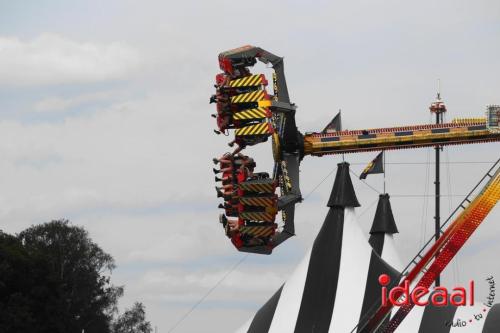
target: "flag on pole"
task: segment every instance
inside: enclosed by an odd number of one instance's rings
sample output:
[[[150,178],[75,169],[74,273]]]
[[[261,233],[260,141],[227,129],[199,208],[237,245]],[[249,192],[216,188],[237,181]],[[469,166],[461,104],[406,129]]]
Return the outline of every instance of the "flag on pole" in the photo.
[[[360,179],[366,179],[367,175],[372,174],[377,174],[384,173],[384,169],[383,156],[384,151],[382,151],[369,163],[363,171],[360,176]]]
[[[323,130],[322,132],[323,134],[331,132],[337,132],[342,130],[341,118],[341,114],[340,110],[337,114]]]

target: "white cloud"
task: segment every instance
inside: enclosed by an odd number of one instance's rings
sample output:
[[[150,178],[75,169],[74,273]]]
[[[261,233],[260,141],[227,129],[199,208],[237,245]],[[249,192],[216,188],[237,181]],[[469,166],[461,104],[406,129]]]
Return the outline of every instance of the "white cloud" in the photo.
[[[0,85],[30,85],[93,82],[118,79],[122,78],[133,71],[140,63],[139,53],[126,44],[115,42],[108,44],[98,44],[87,42],[79,42],[54,34],[43,34],[28,41],[21,40],[15,37],[0,37]]]
[[[63,111],[84,105],[99,102],[108,101],[117,97],[117,93],[112,91],[97,91],[97,92],[78,95],[73,97],[63,98],[65,97],[50,97],[42,99],[35,104],[33,108],[35,112],[59,112]]]
[[[143,294],[147,295],[152,298],[167,301],[196,301],[200,294],[209,290],[215,285],[220,282],[220,292],[217,293],[216,300],[231,300],[234,294],[240,294],[245,293],[247,301],[264,298],[266,294],[271,293],[281,285],[285,280],[286,276],[281,272],[277,272],[264,269],[261,267],[244,268],[233,271],[227,276],[228,270],[185,272],[187,271],[158,270],[146,272],[140,279],[137,286]],[[190,294],[190,298],[185,296]]]
[[[214,197],[211,157],[216,154],[215,144],[220,143],[199,119],[199,113],[184,105],[174,105],[166,110],[165,106],[170,104],[170,96],[155,96],[135,101],[123,101],[92,114],[68,118],[61,122],[28,124],[11,121],[0,123],[0,153],[4,157],[0,164],[0,172],[9,176],[2,185],[11,189],[0,193],[0,217],[5,231],[16,232],[30,224],[61,217],[68,217],[76,224],[85,225],[96,239],[121,262],[160,262],[188,260],[202,256],[209,248],[212,254],[233,251],[217,221],[217,201]],[[130,235],[138,236],[130,248]],[[115,230],[120,230],[121,238],[114,234]]]

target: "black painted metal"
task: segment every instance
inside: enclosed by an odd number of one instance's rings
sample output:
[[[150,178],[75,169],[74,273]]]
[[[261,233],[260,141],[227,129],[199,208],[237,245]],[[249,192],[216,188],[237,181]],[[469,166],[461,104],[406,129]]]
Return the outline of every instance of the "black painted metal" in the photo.
[[[436,158],[435,165],[435,241],[439,240],[440,234],[440,227],[441,229],[440,220],[440,152],[441,146],[437,145],[435,147],[435,160]],[[436,114],[436,124],[440,124],[442,119],[442,114],[438,112]],[[438,275],[435,281],[435,286],[440,286],[440,276]]]

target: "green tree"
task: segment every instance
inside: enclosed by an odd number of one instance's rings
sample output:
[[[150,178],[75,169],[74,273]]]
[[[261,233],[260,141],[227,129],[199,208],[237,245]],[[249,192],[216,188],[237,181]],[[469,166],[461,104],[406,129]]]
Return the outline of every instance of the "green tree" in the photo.
[[[113,258],[92,241],[83,228],[70,225],[67,220],[57,220],[52,222],[30,227],[15,237],[4,234],[0,237],[0,316],[0,332],[81,333],[83,328],[86,333],[109,333],[118,298],[123,294],[123,288],[112,285],[110,281],[110,275],[115,266]],[[22,327],[20,322],[25,321],[26,325]]]
[[[113,325],[113,333],[148,333],[152,332],[151,324],[145,318],[145,308],[143,304],[137,301],[132,308],[128,309],[121,315],[117,319]]]
[[[7,234],[0,231],[0,332],[33,332],[35,328],[35,321],[31,310],[34,304],[31,292],[26,286],[32,286],[34,281],[31,272],[33,266],[33,262],[24,249],[21,242],[15,237]]]

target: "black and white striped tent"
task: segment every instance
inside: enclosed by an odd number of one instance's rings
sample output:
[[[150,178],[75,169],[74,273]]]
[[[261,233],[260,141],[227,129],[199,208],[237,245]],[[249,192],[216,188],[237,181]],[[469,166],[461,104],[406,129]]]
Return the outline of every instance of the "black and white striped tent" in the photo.
[[[349,163],[339,163],[332,192],[328,202],[329,211],[312,247],[290,277],[279,289],[238,332],[259,333],[320,332],[349,333],[366,312],[380,297],[379,275],[384,273],[396,279],[402,266],[393,242],[393,234],[398,232],[392,213],[388,194],[381,195],[368,241],[356,219],[355,208],[360,206],[356,197],[349,174]],[[480,313],[484,307],[479,305],[474,307],[416,307],[397,329],[399,333],[481,332],[486,333],[500,333],[500,305],[495,305],[483,314],[484,320],[468,323],[467,327],[451,327],[450,323],[467,320],[474,313]]]

